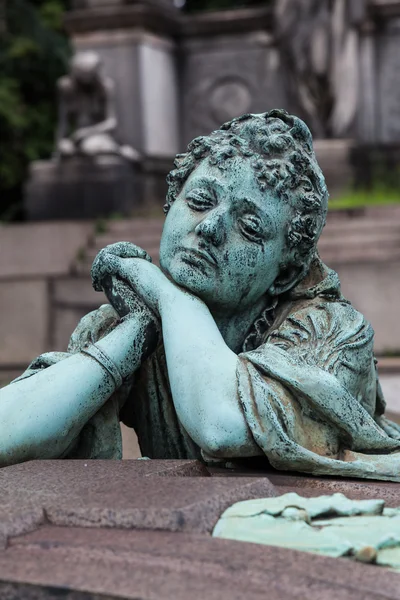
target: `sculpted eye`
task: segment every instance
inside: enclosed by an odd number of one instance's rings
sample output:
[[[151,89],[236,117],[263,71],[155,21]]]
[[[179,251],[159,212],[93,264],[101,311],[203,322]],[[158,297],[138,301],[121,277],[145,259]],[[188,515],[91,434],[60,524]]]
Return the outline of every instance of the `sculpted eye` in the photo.
[[[252,241],[260,241],[263,237],[263,231],[262,226],[260,222],[256,217],[252,216],[247,216],[240,219],[239,222],[240,228],[242,232],[246,237]]]
[[[186,196],[186,202],[192,209],[200,211],[209,209],[213,207],[215,203],[214,199],[212,197],[208,191],[201,189],[194,189],[189,192]]]

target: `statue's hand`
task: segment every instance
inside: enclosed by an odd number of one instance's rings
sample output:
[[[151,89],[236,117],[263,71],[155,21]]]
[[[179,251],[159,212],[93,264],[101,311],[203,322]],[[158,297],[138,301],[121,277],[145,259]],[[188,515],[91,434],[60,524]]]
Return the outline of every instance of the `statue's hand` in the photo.
[[[107,295],[108,280],[118,280],[128,287],[142,299],[151,310],[158,314],[160,297],[169,290],[176,287],[173,283],[169,281],[159,268],[151,264],[147,253],[136,246],[125,242],[111,246],[103,250],[96,259],[92,268],[92,278],[95,289],[103,289]],[[113,301],[109,298],[111,303],[120,312]]]
[[[106,292],[109,282],[109,276],[118,274],[115,268],[114,257],[121,258],[143,258],[151,263],[151,258],[146,251],[130,242],[118,242],[115,244],[111,244],[100,251],[93,262],[92,269],[90,273],[92,278],[92,284],[96,292]]]
[[[141,258],[151,262],[153,261],[146,251],[132,243],[122,241],[107,246],[99,252],[94,261],[92,266],[91,273],[93,287],[97,291],[104,291],[104,279],[109,275],[115,275],[116,273],[114,268],[113,257],[122,258]]]
[[[68,353],[74,353],[79,352],[82,348],[88,344],[96,343],[100,339],[109,333],[119,323],[120,319],[118,314],[113,307],[108,304],[104,304],[97,309],[87,314],[81,319],[71,336],[68,348]]]
[[[154,306],[150,306],[136,291],[135,287],[131,284],[129,280],[121,276],[119,270],[119,261],[126,258],[137,257],[145,260],[147,265],[151,262],[151,258],[145,251],[131,243],[127,242],[120,242],[109,246],[99,252],[93,264],[91,272],[93,286],[96,291],[104,291],[109,301],[116,310],[120,317],[129,316],[134,316],[143,320],[156,322],[157,330],[160,329],[158,314]]]

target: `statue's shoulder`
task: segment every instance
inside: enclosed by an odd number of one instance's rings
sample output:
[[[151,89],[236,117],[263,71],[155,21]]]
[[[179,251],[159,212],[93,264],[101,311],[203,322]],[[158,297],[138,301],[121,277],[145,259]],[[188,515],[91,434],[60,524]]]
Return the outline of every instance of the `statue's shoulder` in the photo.
[[[276,328],[271,333],[268,341],[275,343],[284,340],[294,346],[311,346],[315,348],[319,346],[333,349],[353,347],[355,345],[372,348],[374,332],[368,320],[349,302],[341,297],[334,299],[321,296],[294,303]]]
[[[322,328],[331,331],[333,327],[337,332],[353,331],[363,329],[372,331],[372,327],[363,314],[359,311],[347,300],[343,297],[339,297],[335,299],[327,298],[322,296],[311,299],[307,303],[297,307],[293,306],[293,310],[288,316],[289,320],[297,320],[302,323],[307,322],[319,323]]]

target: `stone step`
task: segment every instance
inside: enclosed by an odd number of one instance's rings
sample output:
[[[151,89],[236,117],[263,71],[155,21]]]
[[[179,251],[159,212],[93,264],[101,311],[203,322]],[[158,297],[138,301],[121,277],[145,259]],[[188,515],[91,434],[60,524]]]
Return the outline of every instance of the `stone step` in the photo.
[[[322,259],[325,263],[334,268],[337,264],[350,263],[381,262],[392,262],[400,260],[400,248],[372,247],[350,248],[344,245],[342,247],[338,246],[334,249],[325,250],[321,247],[320,254]]]
[[[394,219],[391,221],[384,222],[364,221],[361,220],[357,221],[328,223],[323,231],[322,236],[337,236],[357,234],[372,235],[372,234],[385,235],[390,232],[397,232],[399,235],[400,229],[400,220]]]
[[[112,235],[117,234],[118,236],[124,234],[128,235],[131,233],[136,233],[141,232],[144,228],[148,231],[161,231],[164,223],[164,219],[144,218],[138,218],[134,219],[129,219],[118,221],[110,221],[105,224],[105,228],[104,235],[110,234]]]
[[[118,241],[126,239],[130,241],[138,237],[141,239],[146,236],[161,236],[164,222],[160,220],[144,219],[135,219],[137,220],[122,221],[113,223],[104,233],[96,235],[95,242],[103,246]],[[387,215],[386,218],[380,218],[378,222],[376,217],[372,216],[349,218],[346,219],[342,218],[338,219],[332,218],[330,214],[323,235],[347,232],[381,231],[383,233],[389,230],[396,230],[400,231],[400,211],[397,220],[391,215]]]
[[[342,234],[340,236],[321,236],[319,243],[319,248],[352,247],[363,247],[382,246],[395,248],[400,246],[400,230],[394,230],[388,231],[384,234],[380,232],[369,232],[368,235],[360,232],[350,234]]]
[[[142,248],[150,245],[154,245],[154,241],[158,246],[161,238],[161,231],[157,232],[152,232],[144,231],[136,234],[121,236],[108,234],[103,236],[96,237],[91,246],[99,250],[111,244],[122,241],[126,241],[131,242]]]
[[[385,235],[391,232],[396,232],[400,235],[400,220],[390,219],[378,222],[374,219],[350,219],[347,221],[340,221],[328,222],[323,231],[322,236],[344,234],[348,235],[354,232],[359,234],[368,233],[368,235]],[[95,244],[103,247],[116,241],[120,241],[125,239],[129,241],[156,237],[160,238],[162,233],[162,223],[151,223],[147,224],[144,220],[138,227],[129,227],[109,230],[103,234],[97,235],[93,240]]]
[[[378,206],[360,207],[351,209],[329,210],[328,217],[328,221],[340,221],[359,220],[372,218],[381,221],[392,218],[400,219],[400,201],[399,203],[383,206]],[[332,209],[333,203],[331,207]]]

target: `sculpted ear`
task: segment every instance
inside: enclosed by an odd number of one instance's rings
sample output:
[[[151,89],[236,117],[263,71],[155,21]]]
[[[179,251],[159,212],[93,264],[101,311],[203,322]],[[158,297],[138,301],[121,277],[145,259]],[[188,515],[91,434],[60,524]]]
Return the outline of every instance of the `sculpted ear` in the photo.
[[[291,265],[283,267],[274,282],[270,287],[268,291],[270,296],[277,296],[282,294],[286,292],[297,285],[298,282],[303,278],[304,274],[304,265]]]

